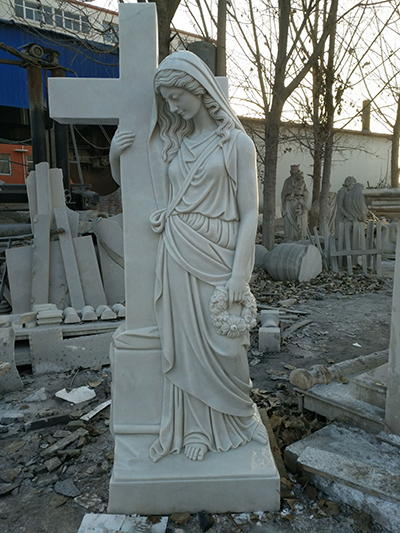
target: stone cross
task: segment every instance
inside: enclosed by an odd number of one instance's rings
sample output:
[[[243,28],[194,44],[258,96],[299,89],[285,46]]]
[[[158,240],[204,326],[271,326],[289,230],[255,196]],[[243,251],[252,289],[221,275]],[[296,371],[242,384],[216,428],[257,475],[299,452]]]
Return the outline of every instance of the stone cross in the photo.
[[[393,298],[392,311],[388,369],[387,378],[387,395],[386,402],[385,423],[388,432],[400,436],[400,225],[398,222],[396,258],[394,276]]]
[[[115,79],[71,78],[53,78],[49,80],[49,104],[51,117],[61,123],[86,124],[119,124],[120,131],[135,131],[136,137],[133,146],[122,153],[121,160],[121,179],[124,228],[125,281],[126,301],[126,330],[154,327],[156,323],[153,302],[153,295],[155,279],[155,262],[157,247],[157,236],[151,229],[149,217],[157,208],[149,167],[148,144],[150,121],[154,99],[153,79],[157,64],[158,56],[156,4],[119,4],[120,77]]]

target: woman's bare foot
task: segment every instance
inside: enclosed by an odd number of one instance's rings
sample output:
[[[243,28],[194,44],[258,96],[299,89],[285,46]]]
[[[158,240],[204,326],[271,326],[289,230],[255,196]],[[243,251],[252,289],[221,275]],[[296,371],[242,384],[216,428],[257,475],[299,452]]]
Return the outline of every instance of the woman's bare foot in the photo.
[[[185,446],[184,452],[186,456],[187,457],[192,460],[196,461],[201,461],[204,457],[208,450],[207,446],[203,444],[199,444],[195,443],[197,444],[189,444]]]
[[[267,431],[264,425],[260,422],[255,430],[251,439],[262,444],[267,444],[268,442],[268,436]]]

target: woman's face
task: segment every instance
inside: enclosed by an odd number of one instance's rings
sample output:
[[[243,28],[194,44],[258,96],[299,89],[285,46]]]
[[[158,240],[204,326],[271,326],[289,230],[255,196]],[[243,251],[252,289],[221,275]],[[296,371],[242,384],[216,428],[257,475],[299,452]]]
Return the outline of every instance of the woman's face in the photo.
[[[171,112],[182,116],[186,120],[192,119],[196,116],[203,104],[202,99],[189,91],[182,88],[161,86],[160,91],[161,95],[168,104]]]

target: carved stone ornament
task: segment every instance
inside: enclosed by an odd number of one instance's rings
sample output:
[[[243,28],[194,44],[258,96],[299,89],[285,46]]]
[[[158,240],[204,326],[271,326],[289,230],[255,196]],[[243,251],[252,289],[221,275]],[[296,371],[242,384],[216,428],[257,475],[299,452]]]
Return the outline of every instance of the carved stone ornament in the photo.
[[[210,310],[212,323],[219,334],[231,338],[237,338],[246,334],[256,325],[257,308],[255,299],[248,286],[243,300],[238,302],[242,309],[240,315],[233,314],[228,312],[229,306],[228,293],[226,289],[222,287],[216,287],[210,301]]]

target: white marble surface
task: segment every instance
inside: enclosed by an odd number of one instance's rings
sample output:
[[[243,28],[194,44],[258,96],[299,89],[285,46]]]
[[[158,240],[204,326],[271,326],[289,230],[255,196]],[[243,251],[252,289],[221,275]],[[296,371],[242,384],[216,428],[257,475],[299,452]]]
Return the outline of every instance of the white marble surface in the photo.
[[[278,511],[280,504],[280,479],[269,448],[254,442],[225,453],[209,452],[202,462],[188,460],[182,455],[170,455],[155,464],[149,458],[148,449],[155,437],[149,435],[117,435],[116,440],[116,461],[110,485],[110,500],[108,512],[113,513],[127,513],[133,510],[139,514],[168,514],[176,512],[198,512],[205,509],[209,512],[221,513],[264,510],[269,511]]]
[[[388,429],[388,432],[400,436],[400,232],[398,227],[397,235],[396,262],[394,276],[393,298],[391,324],[391,331],[389,353],[389,358],[387,380],[387,391],[386,406],[385,423]]]
[[[115,332],[111,355],[113,374],[112,429],[116,438],[115,467],[110,486],[110,512],[156,514],[178,511],[246,511],[279,508],[279,478],[270,452],[265,428],[254,410],[249,394],[251,386],[247,358],[252,302],[247,285],[251,272],[258,212],[255,148],[231,108],[215,78],[200,60],[190,52],[180,52],[166,58],[157,70],[155,5],[151,4],[121,4],[120,9],[120,80],[52,80],[50,105],[52,117],[102,123],[116,119],[120,127],[111,144],[110,159],[113,175],[122,184],[126,307],[126,329]],[[215,290],[221,289],[221,310],[218,326],[212,321],[210,307]],[[79,90],[79,103],[73,101]]]

